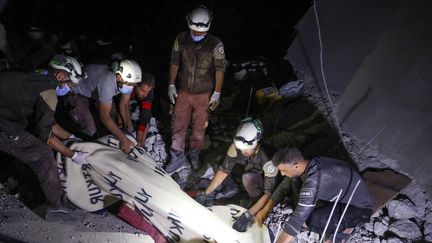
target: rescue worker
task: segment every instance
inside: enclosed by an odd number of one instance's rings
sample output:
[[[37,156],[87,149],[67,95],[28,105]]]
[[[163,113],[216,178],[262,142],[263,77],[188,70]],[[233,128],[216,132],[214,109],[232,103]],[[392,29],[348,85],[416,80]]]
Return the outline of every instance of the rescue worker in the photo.
[[[141,81],[142,72],[138,63],[132,60],[122,60],[116,70],[113,71],[108,65],[96,64],[87,65],[84,69],[86,76],[79,84],[71,87],[71,92],[75,95],[74,98],[68,99],[64,105],[66,107],[71,107],[70,118],[77,124],[82,124],[81,128],[88,133],[89,136],[94,136],[98,130],[96,126],[95,118],[91,112],[91,103],[96,103],[96,107],[98,111],[98,117],[107,130],[119,140],[120,147],[124,153],[129,153],[134,144],[121,130],[117,125],[111,113],[115,106],[113,104],[113,97],[119,93],[124,94],[130,93],[133,88],[133,85]]]
[[[90,153],[71,150],[60,141],[73,136],[55,122],[54,115],[56,100],[54,89],[60,84],[74,80],[79,83],[82,73],[81,67],[77,61],[70,57],[57,55],[50,62],[51,68],[43,74],[34,72],[6,71],[0,73],[0,149],[26,164],[32,169],[36,176],[47,200],[48,207],[48,213],[59,210],[66,212],[74,209],[68,201],[66,196],[62,191],[58,171],[58,167],[52,149],[72,159],[76,164],[87,164],[86,158]],[[34,121],[36,128],[27,126]],[[34,135],[26,130],[35,130]]]
[[[145,141],[148,131],[149,127],[148,125],[152,116],[151,111],[152,107],[152,103],[154,94],[153,89],[155,85],[155,79],[153,75],[149,73],[143,73],[142,81],[134,84],[132,90],[130,89],[126,92],[121,94],[120,98],[119,109],[124,128],[132,134],[136,131],[137,146],[144,146]],[[132,119],[131,110],[133,111],[138,108],[138,117]],[[133,125],[133,120],[135,120],[136,124],[136,129],[134,123]],[[133,106],[130,110],[130,105]]]
[[[242,215],[234,225],[233,228],[239,231],[244,232],[249,224],[249,221],[243,224],[242,222],[253,217],[258,211],[264,207],[270,198],[276,184],[277,172],[271,162],[272,148],[258,143],[262,137],[263,128],[259,119],[249,118],[245,118],[241,123],[237,130],[232,143],[228,150],[225,158],[206,190],[198,194],[197,201],[205,206],[211,206],[213,201],[213,192],[218,188],[231,172],[235,165],[238,164],[245,166],[244,172],[242,176],[242,182],[244,187],[249,195],[252,207]]]
[[[185,152],[185,140],[187,129],[191,124],[191,132],[189,140],[188,155],[193,170],[198,170],[201,166],[199,155],[204,146],[204,138],[208,120],[208,110],[212,111],[218,106],[226,68],[224,46],[220,39],[213,35],[208,33],[211,25],[212,17],[212,13],[205,6],[201,6],[192,10],[186,17],[189,31],[183,32],[177,35],[172,49],[169,73],[169,80],[168,95],[171,102],[174,105],[172,129],[172,144],[170,150],[170,161],[165,168],[168,173],[172,173],[182,165],[187,163],[187,158]]]
[[[305,159],[300,151],[294,147],[285,147],[276,152],[272,160],[275,166],[285,178],[274,191],[270,199],[262,210],[258,212],[255,218],[260,226],[262,224],[274,205],[281,202],[284,197],[293,197],[292,190],[296,191],[292,181],[300,181],[297,192],[293,192],[298,195],[298,202],[290,218],[282,226],[282,232],[278,237],[276,242],[281,243],[291,242],[296,236],[303,225],[306,224],[309,229],[317,233],[322,234],[329,218],[336,199],[337,203],[326,232],[327,235],[334,234],[339,220],[342,216],[345,207],[347,207],[336,236],[336,241],[340,242],[348,237],[355,227],[369,221],[376,204],[375,200],[364,180],[360,174],[346,162],[337,159],[325,157],[314,157],[311,159]],[[347,203],[352,195],[349,205]],[[321,206],[317,206],[318,201]]]

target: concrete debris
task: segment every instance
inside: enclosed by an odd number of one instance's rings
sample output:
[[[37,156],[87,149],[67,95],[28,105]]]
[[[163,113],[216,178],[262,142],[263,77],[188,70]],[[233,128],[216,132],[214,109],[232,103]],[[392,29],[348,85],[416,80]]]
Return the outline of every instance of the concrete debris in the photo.
[[[158,165],[162,167],[166,162],[167,160],[167,155],[165,143],[163,140],[161,135],[158,130],[156,120],[154,117],[152,117],[149,124],[149,128],[147,137],[145,141],[145,150],[148,152]]]
[[[383,236],[386,231],[388,230],[388,224],[381,222],[375,222],[374,226],[373,227],[373,232],[378,236]]]
[[[408,219],[401,219],[403,220],[398,220],[390,225],[388,230],[394,233],[398,236],[406,239],[413,240],[421,238],[422,234],[418,225],[412,221]]]
[[[415,206],[410,200],[406,199],[401,199],[397,200],[394,200],[388,203],[387,206],[389,216],[393,218],[400,219],[407,219],[417,217],[419,217],[419,212],[415,211],[417,210]]]

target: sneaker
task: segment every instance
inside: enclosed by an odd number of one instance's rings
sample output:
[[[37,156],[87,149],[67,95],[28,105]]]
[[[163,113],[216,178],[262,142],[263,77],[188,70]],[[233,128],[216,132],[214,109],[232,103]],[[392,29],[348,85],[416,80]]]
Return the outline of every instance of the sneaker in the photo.
[[[172,173],[176,171],[178,169],[184,164],[186,163],[186,158],[185,153],[172,150],[170,152],[170,162],[166,165],[165,170],[168,173]]]
[[[83,219],[87,214],[88,213],[84,211],[79,209],[75,209],[73,210],[69,208],[62,206],[58,206],[60,207],[48,207],[44,218],[48,221],[77,221]]]
[[[217,192],[215,195],[215,199],[218,200],[228,198],[230,198],[234,196],[240,192],[239,188],[235,187],[224,190],[225,191],[220,192]]]
[[[195,171],[200,169],[201,167],[201,162],[199,157],[200,153],[200,151],[199,150],[191,149],[188,153],[190,162],[191,164],[192,170],[194,170]]]

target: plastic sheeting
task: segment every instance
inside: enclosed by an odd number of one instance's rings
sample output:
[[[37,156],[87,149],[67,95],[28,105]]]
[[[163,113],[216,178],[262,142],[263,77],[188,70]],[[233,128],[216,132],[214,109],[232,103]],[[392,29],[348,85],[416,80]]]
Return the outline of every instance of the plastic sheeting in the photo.
[[[169,240],[180,242],[200,242],[204,240],[212,242],[264,243],[271,242],[267,226],[259,227],[256,223],[244,234],[231,229],[235,218],[239,216],[245,209],[235,205],[217,206],[210,208],[203,207],[181,190],[174,180],[141,148],[135,148],[128,154],[123,153],[118,147],[118,140],[111,136],[106,136],[95,142],[75,143],[70,146],[71,149],[92,153],[87,159],[90,164],[81,166],[74,163],[68,158],[62,158],[59,154],[57,157],[62,184],[71,202],[83,209],[92,212],[102,210],[118,200],[123,200],[135,206],[147,221],[151,222]]]

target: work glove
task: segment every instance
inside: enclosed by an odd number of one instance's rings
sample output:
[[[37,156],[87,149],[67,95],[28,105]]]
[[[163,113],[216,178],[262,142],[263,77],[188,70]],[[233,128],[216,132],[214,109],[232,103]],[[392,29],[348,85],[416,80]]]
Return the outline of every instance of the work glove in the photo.
[[[73,141],[82,142],[83,140],[81,138],[77,137],[73,134],[72,134],[66,139],[69,139]]]
[[[245,232],[247,229],[253,222],[254,217],[248,212],[250,211],[247,211],[241,215],[232,226],[233,228],[234,229],[240,232]]]
[[[207,195],[204,191],[200,191],[195,199],[197,202],[206,207],[210,207],[213,206],[214,196],[211,194]]]
[[[175,99],[176,99],[178,95],[177,96],[177,91],[175,85],[171,84],[170,84],[168,88],[168,96],[170,100],[171,103],[174,104],[175,104]]]
[[[75,152],[72,158],[71,158],[73,162],[74,162],[79,165],[88,164],[88,162],[86,158],[90,155],[90,153],[84,152],[75,151]]]
[[[215,91],[214,91],[209,101],[210,107],[210,111],[212,111],[216,109],[220,102],[219,103],[220,97],[220,93]]]

